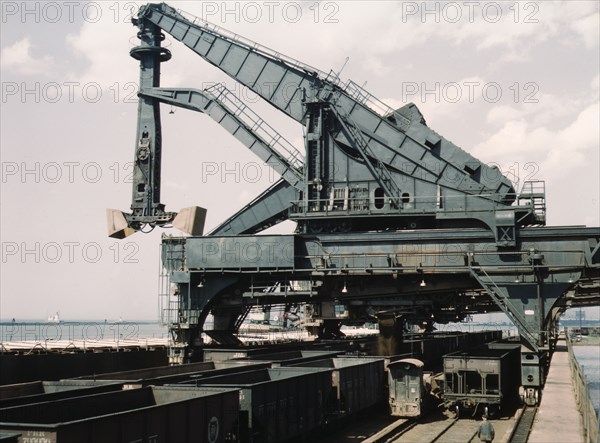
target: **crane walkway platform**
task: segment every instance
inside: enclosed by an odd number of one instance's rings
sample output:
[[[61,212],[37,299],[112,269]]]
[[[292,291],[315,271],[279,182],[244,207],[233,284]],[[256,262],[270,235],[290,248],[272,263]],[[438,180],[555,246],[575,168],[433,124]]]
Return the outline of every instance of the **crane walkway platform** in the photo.
[[[583,429],[575,398],[574,387],[572,378],[568,351],[564,339],[559,341],[553,355],[548,375],[543,392],[540,405],[527,443],[583,443]]]

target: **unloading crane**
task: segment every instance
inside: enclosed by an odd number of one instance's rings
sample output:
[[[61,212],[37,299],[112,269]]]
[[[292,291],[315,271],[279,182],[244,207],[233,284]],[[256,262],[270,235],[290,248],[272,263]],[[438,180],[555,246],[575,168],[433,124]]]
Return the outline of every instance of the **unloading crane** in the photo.
[[[514,246],[517,227],[545,223],[544,192],[522,192],[515,206],[517,196],[511,182],[496,168],[485,165],[429,128],[415,105],[409,104],[397,110],[389,108],[352,81],[343,84],[332,71],[328,74],[235,35],[227,33],[196,18],[189,18],[165,4],[144,6],[137,17],[142,45],[132,50],[132,55],[155,68],[157,73],[141,75],[140,87],[142,114],[156,115],[159,101],[200,111],[202,107],[232,96],[231,92],[212,91],[174,90],[158,88],[155,82],[159,74],[158,65],[170,57],[170,53],[159,45],[161,30],[168,33],[206,60],[292,118],[305,126],[306,167],[302,173],[288,168],[282,177],[299,191],[287,209],[289,218],[298,222],[298,232],[354,231],[452,226],[471,227],[489,226],[500,245]],[[132,214],[126,216],[128,227],[138,229],[144,223],[161,225],[172,222],[176,214],[163,212],[159,201],[160,165],[160,126],[156,126],[154,136],[144,137],[145,132],[152,133],[152,126],[148,125],[149,131],[140,130],[133,199],[141,203],[132,205]],[[281,168],[287,168],[285,160],[273,153],[274,169],[281,174]],[[219,104],[219,118],[230,120],[239,113],[237,109],[223,115],[223,104]],[[295,175],[290,183],[286,173]],[[236,121],[235,132],[242,126]],[[140,217],[141,204],[146,207]],[[248,126],[242,132],[249,135]]]
[[[140,86],[131,213],[109,210],[109,234],[121,238],[149,226],[175,226],[192,236],[162,237],[162,296],[164,314],[173,335],[171,362],[194,360],[204,332],[219,342],[231,342],[250,305],[309,303],[313,330],[321,337],[340,337],[340,325],[377,320],[384,339],[400,340],[405,322],[413,322],[432,330],[434,323],[454,322],[476,312],[505,312],[517,326],[522,340],[522,385],[531,403],[543,382],[560,312],[573,303],[597,303],[600,296],[600,228],[545,227],[545,195],[543,182],[526,182],[519,194],[497,168],[487,166],[429,128],[417,107],[410,103],[392,110],[352,81],[343,82],[334,72],[324,72],[162,3],[144,5],[133,20],[141,43],[130,52],[140,63]],[[203,235],[205,209],[195,207],[168,213],[160,200],[160,160],[162,152],[159,103],[191,109],[211,117],[281,175],[281,179],[207,235]],[[172,56],[161,44],[165,32],[303,126],[305,146],[302,154],[222,84],[204,90],[160,87],[160,65]],[[288,235],[256,235],[282,220],[296,221],[296,233]],[[204,324],[209,314],[215,319],[211,330]],[[336,314],[337,305],[344,305],[344,318]]]

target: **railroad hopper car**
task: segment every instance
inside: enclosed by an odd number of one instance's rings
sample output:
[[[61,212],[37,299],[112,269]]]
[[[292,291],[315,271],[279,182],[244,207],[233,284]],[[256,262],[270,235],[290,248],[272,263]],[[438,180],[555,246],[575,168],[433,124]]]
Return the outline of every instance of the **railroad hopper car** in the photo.
[[[483,413],[487,411],[491,414],[498,412],[504,407],[518,402],[520,379],[520,348],[516,346],[499,349],[487,345],[467,352],[452,353],[444,356],[443,396],[445,405],[450,408],[455,408],[459,413],[463,409],[471,409],[474,416],[478,411]]]
[[[403,345],[409,353],[384,358],[340,355],[343,351],[282,349],[269,353],[267,348],[253,349],[217,349],[207,350],[216,360],[179,366],[168,366],[87,376],[56,382],[41,382],[3,387],[1,391],[6,398],[0,401],[0,430],[44,437],[57,442],[82,441],[120,441],[125,438],[159,441],[209,441],[278,442],[320,431],[324,425],[343,417],[359,414],[374,405],[384,403],[388,387],[388,365],[407,356],[425,355],[432,361],[448,350],[465,349],[490,338],[489,333],[461,334],[452,333],[410,338]],[[220,424],[216,431],[213,418],[192,411],[200,410],[191,400],[201,397],[207,402],[214,401],[218,410],[227,411],[217,418]],[[234,391],[235,404],[228,400],[212,400],[207,397]],[[227,407],[218,406],[218,401],[227,401]],[[422,396],[429,389],[426,384],[421,391]],[[426,408],[422,402],[419,406],[420,413]],[[118,438],[114,433],[123,428]]]
[[[219,443],[239,441],[239,391],[235,389],[211,388],[198,388],[184,390],[160,387],[145,387],[134,389],[76,397],[49,402],[36,403],[0,409],[0,432],[8,434],[21,434],[21,441],[64,443],[144,442],[163,443],[179,442],[184,443]]]
[[[238,373],[226,377],[208,378],[194,375],[177,381],[177,386],[205,386],[214,384],[243,389],[242,394],[244,398],[241,405],[242,441],[281,441],[285,435],[296,435],[295,421],[308,432],[320,429],[322,425],[331,424],[344,417],[357,414],[375,405],[384,403],[386,397],[384,363],[382,358],[347,356],[336,356],[341,351],[288,351],[269,354],[260,354],[260,360],[248,360],[244,358],[211,363],[219,364],[238,363],[269,365],[273,370]],[[306,371],[311,372],[325,370],[329,384],[317,399],[320,416],[315,418],[302,404],[312,405],[316,402],[310,399],[300,401],[294,400],[295,396],[285,395],[287,383],[301,384],[298,395],[304,395],[301,391],[306,389],[302,381],[287,380],[287,376],[302,377]],[[269,395],[255,393],[259,387],[266,389]],[[278,434],[274,427],[276,422],[279,427],[285,427]],[[274,404],[278,404],[277,411],[273,418]],[[298,408],[293,407],[294,403],[299,404]],[[279,398],[283,386],[283,396]],[[248,358],[257,358],[256,354]],[[280,367],[282,372],[275,372]]]
[[[390,414],[394,416],[419,416],[432,405],[438,402],[441,394],[438,384],[440,374],[433,376],[433,372],[427,369],[441,370],[443,355],[459,350],[464,351],[484,345],[491,340],[501,339],[502,332],[493,330],[468,333],[455,332],[427,334],[406,334],[404,341],[399,344],[399,350],[403,353],[390,356],[360,356],[364,360],[383,360],[383,390],[388,393],[388,400],[390,407]],[[402,369],[409,361],[411,369]],[[345,355],[337,359],[347,359],[352,357]],[[404,361],[404,365],[394,365],[400,361]],[[412,398],[416,391],[418,400]],[[415,392],[410,392],[414,387]]]
[[[309,433],[319,431],[325,423],[327,398],[332,386],[332,369],[280,367],[207,378],[198,381],[201,387],[223,387],[240,390],[239,398],[240,420],[240,441],[252,443],[262,442],[275,443],[305,436]],[[184,383],[177,385],[184,388]]]
[[[22,384],[0,386],[0,393],[4,396],[0,400],[0,410],[8,407],[47,402],[65,399],[92,395],[97,393],[110,392],[149,386],[158,386],[170,383],[191,383],[203,377],[209,377],[265,368],[270,366],[267,362],[261,363],[227,361],[223,362],[217,362],[195,363],[177,366],[167,366],[137,370],[107,373],[96,376],[89,376],[57,381],[40,381]]]
[[[228,360],[230,362],[246,362],[250,364],[265,363],[265,362],[269,363],[270,367],[280,367],[296,365],[311,361],[337,357],[338,355],[343,354],[343,351],[322,351],[300,350],[288,351],[256,355]]]
[[[539,404],[540,396],[540,391],[536,390],[533,395],[533,399],[526,396],[526,390],[529,386],[545,382],[546,377],[550,362],[547,355],[538,356],[530,353],[525,354],[521,354],[521,381],[522,385],[519,389],[520,402],[531,405],[532,399],[535,404]],[[490,348],[503,349],[521,348],[520,342],[511,339],[493,342],[488,345]]]
[[[442,366],[442,357],[447,354],[457,351],[463,351],[478,347],[502,338],[502,331],[496,330],[490,331],[481,331],[469,333],[456,332],[427,334],[406,334],[404,341],[398,346],[398,355],[408,357],[416,358],[422,361],[428,369],[437,368]]]
[[[365,345],[364,341],[358,340],[347,341],[333,340],[323,340],[319,342],[296,343],[298,342],[271,345],[257,346],[229,347],[207,347],[203,349],[203,361],[221,361],[255,357],[261,356],[260,359],[267,359],[266,355],[277,354],[288,352],[309,352],[333,352],[340,354],[351,351],[356,347],[356,343]]]
[[[152,380],[157,378],[197,372],[209,370],[218,369],[217,364],[213,362],[197,362],[185,364],[162,366],[125,371],[121,371],[97,374],[86,375],[70,379],[71,380],[126,380],[130,381],[147,380]]]
[[[3,353],[0,357],[0,379],[3,384],[13,384],[31,382],[39,380],[58,380],[70,378],[96,373],[103,373],[117,370],[122,371],[161,366],[168,363],[165,349],[129,350],[125,352],[114,352],[107,349],[100,348],[93,352],[79,352],[65,353],[51,352],[47,353],[15,354]],[[42,352],[41,346],[36,352]]]
[[[502,332],[497,330],[466,333],[456,332],[428,334],[407,334],[404,341],[400,344],[399,349],[402,353],[390,356],[368,357],[362,358],[382,358],[384,362],[384,390],[388,392],[389,411],[392,416],[409,417],[419,416],[432,405],[439,402],[438,398],[442,396],[443,374],[436,374],[443,368],[443,356],[458,351],[463,352],[486,345],[489,341],[501,339]],[[401,360],[403,365],[398,364]]]
[[[433,374],[429,371],[424,371],[424,363],[417,359],[409,358],[395,361],[388,363],[389,406],[390,415],[400,417],[418,417],[435,405],[437,398],[433,396],[432,389],[432,382]]]
[[[288,350],[282,347],[273,346],[269,347],[261,347],[215,348],[207,348],[203,349],[203,358],[204,362],[214,362],[230,360],[275,353],[276,352],[283,352]]]
[[[129,441],[184,442],[188,441],[233,442],[278,442],[319,430],[327,421],[327,397],[332,392],[334,368],[282,368],[264,369],[270,362],[263,362],[257,365],[246,362],[209,362],[222,368],[189,373],[161,375],[164,371],[154,371],[151,378],[137,379],[135,373],[115,375],[132,379],[124,381],[104,380],[83,380],[56,382],[57,386],[79,384],[83,388],[59,391],[65,398],[56,398],[55,392],[11,398],[13,402],[0,410],[0,432],[19,432],[24,436],[37,436],[51,442],[112,441]],[[210,428],[212,418],[197,412],[195,406],[180,402],[210,393],[234,390],[235,405],[229,404],[227,433],[216,437]],[[178,383],[161,387],[145,385],[162,380],[168,380]],[[97,394],[95,387],[89,388],[87,384],[104,389],[111,388],[112,392]],[[113,432],[120,427],[127,428],[119,436]],[[210,438],[200,435],[200,431],[212,432]],[[185,429],[175,432],[171,425]],[[110,427],[109,431],[100,432],[104,427]],[[128,421],[135,421],[135,426],[130,426]],[[140,409],[148,410],[141,414]]]
[[[114,381],[118,381],[126,384],[130,386],[135,385],[143,386],[173,384],[182,382],[186,383],[192,380],[204,377],[209,377],[260,369],[270,367],[269,362],[259,362],[226,360],[227,361],[213,361],[161,367],[142,370],[129,371],[109,373],[98,376],[88,376],[77,380]]]
[[[352,363],[339,362],[344,374],[335,381],[333,374],[339,372],[334,365],[321,364],[311,368],[295,368],[265,369],[290,364],[308,364],[313,361],[336,356],[340,351],[288,351],[264,355],[257,361],[241,360],[212,361],[173,367],[162,367],[94,375],[56,382],[39,382],[27,387],[19,386],[5,387],[4,391],[11,394],[13,398],[7,398],[0,412],[1,420],[14,418],[18,407],[24,408],[35,405],[42,405],[46,408],[61,407],[65,412],[60,418],[62,424],[50,423],[52,417],[38,424],[24,418],[21,423],[4,423],[11,429],[27,430],[29,426],[40,427],[50,426],[39,435],[48,435],[61,441],[71,441],[69,435],[81,435],[71,430],[71,421],[86,421],[88,427],[95,429],[93,422],[100,420],[93,411],[82,419],[80,412],[86,408],[84,400],[101,391],[114,391],[114,401],[119,401],[123,405],[110,413],[119,414],[133,411],[140,404],[127,399],[132,395],[138,398],[140,394],[121,394],[125,392],[144,390],[146,386],[165,385],[168,389],[183,393],[178,397],[185,397],[196,390],[201,393],[211,388],[240,390],[235,429],[226,440],[214,441],[286,441],[289,435],[300,436],[312,430],[318,430],[332,418],[327,409],[327,395],[335,397],[333,390],[337,380],[341,380],[344,396],[353,411],[368,407],[377,391],[369,388],[383,372],[383,360],[376,361],[352,358]],[[186,441],[186,434],[174,439],[172,434],[167,433],[167,441]],[[108,397],[92,397],[102,403]],[[358,371],[364,377],[350,377]],[[100,408],[97,413],[102,415],[104,409]],[[205,417],[197,417],[201,422]]]
[[[106,380],[101,381],[83,380],[67,380],[65,381],[41,381],[19,384],[5,385],[1,387],[0,406],[0,410],[9,407],[34,403],[46,402],[75,397],[122,390],[123,386],[122,382]]]
[[[0,442],[5,443],[19,443],[21,435],[20,433],[16,433],[5,434],[0,432]]]
[[[327,421],[339,417],[358,414],[363,411],[384,402],[386,398],[384,360],[383,358],[366,358],[351,356],[343,356],[343,357],[303,362],[294,364],[293,367],[332,368],[332,387],[331,394],[328,398],[327,409],[328,414]]]

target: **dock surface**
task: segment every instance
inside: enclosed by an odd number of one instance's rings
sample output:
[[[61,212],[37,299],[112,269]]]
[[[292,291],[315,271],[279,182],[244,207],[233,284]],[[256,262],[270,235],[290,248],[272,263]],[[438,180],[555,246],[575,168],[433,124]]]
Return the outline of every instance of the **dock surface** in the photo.
[[[37,352],[48,353],[55,352],[59,353],[66,352],[81,352],[105,350],[106,351],[111,350],[116,351],[128,349],[147,349],[155,347],[167,347],[169,343],[168,338],[152,338],[143,338],[114,340],[110,339],[94,340],[55,340],[33,341],[12,341],[0,342],[0,351],[8,353],[32,353]]]
[[[583,443],[583,430],[580,416],[576,403],[567,347],[563,344],[559,344],[555,349],[538,411],[527,443]]]

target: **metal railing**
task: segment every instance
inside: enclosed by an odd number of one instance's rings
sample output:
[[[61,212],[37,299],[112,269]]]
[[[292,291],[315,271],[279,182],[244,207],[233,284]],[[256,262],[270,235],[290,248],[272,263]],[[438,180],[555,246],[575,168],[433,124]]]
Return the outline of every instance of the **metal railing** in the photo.
[[[499,201],[506,194],[492,193],[466,194],[458,195],[424,195],[420,196],[412,195],[405,196],[385,197],[382,208],[375,207],[376,200],[372,195],[374,189],[368,189],[367,194],[356,197],[316,199],[308,199],[292,201],[293,206],[289,209],[292,215],[316,212],[324,212],[327,216],[329,213],[336,214],[353,214],[365,212],[379,213],[389,211],[387,204],[391,199],[403,213],[428,214],[423,212],[425,210],[433,212],[447,213],[458,212],[462,213],[471,210],[489,211],[494,208],[528,210],[532,212],[537,210],[533,203],[530,199],[523,197],[524,205],[519,204],[515,206],[504,205]],[[485,206],[478,205],[474,207],[472,202],[480,202],[484,201],[489,204]],[[366,200],[368,209],[362,205]],[[350,194],[353,189],[349,188]],[[396,184],[393,189],[397,189]]]
[[[600,440],[600,422],[592,401],[590,395],[587,385],[586,377],[583,368],[577,360],[574,354],[571,340],[568,334],[568,330],[565,329],[565,332],[573,383],[576,403],[581,416],[584,435],[584,443],[598,443]]]
[[[177,8],[176,12],[179,16],[163,9],[161,13],[176,19],[182,18],[205,30],[256,52],[265,54],[271,58],[278,60],[291,66],[319,76],[325,78],[327,74],[307,64],[258,43],[252,40],[235,33],[185,11]]]
[[[364,88],[350,79],[344,83],[337,73],[331,70],[324,79],[324,80],[344,91],[346,95],[358,103],[364,106],[383,117],[390,115],[395,112],[395,110],[364,89]],[[406,124],[411,122],[403,116],[396,115],[397,117],[406,120]]]
[[[533,180],[524,182],[521,192],[518,196],[517,204],[521,204],[521,200],[529,201],[534,215],[539,222],[545,222],[546,216],[545,187],[545,181],[541,180]]]
[[[392,114],[395,110],[378,99],[359,85],[350,79],[345,83],[340,79],[339,74],[332,71],[326,73],[310,65],[288,56],[208,21],[178,8],[175,14],[171,11],[163,9],[161,13],[178,20],[182,18],[208,32],[247,48],[252,51],[263,54],[269,58],[277,60],[290,66],[299,69],[322,79],[341,89],[352,99],[381,116],[386,116]],[[402,119],[405,125],[411,123],[407,118],[398,114],[394,114],[396,118]]]
[[[256,135],[268,146],[280,154],[294,168],[297,174],[302,179],[302,169],[304,165],[303,154],[297,149],[286,139],[252,110],[222,83],[218,83],[205,89],[205,91],[213,95],[219,104],[224,107],[233,115],[239,119]]]

